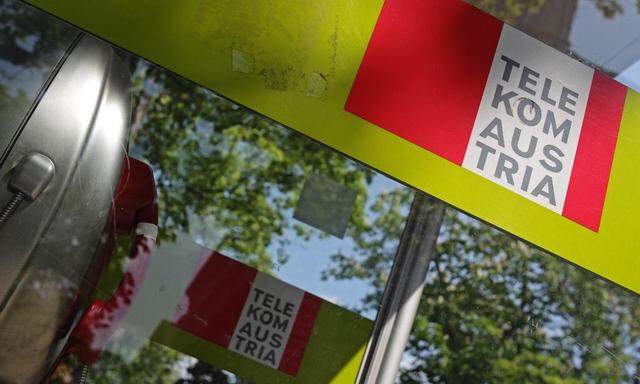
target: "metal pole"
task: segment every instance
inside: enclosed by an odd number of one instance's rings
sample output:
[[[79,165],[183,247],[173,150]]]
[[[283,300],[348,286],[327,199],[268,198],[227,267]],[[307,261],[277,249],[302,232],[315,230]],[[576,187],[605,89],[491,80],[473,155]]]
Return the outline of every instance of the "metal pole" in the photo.
[[[393,384],[395,380],[419,304],[428,267],[435,251],[435,247],[445,210],[445,204],[424,194],[416,192],[399,245],[394,266],[383,302],[377,332],[372,341],[369,356],[362,375],[364,384]]]

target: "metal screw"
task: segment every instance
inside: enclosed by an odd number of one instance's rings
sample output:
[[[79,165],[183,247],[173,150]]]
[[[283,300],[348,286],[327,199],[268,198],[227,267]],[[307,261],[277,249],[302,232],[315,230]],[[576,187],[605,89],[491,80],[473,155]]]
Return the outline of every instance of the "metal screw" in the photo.
[[[0,227],[13,216],[22,202],[25,200],[33,201],[41,194],[51,181],[55,172],[55,167],[53,161],[48,157],[39,153],[33,153],[24,157],[14,169],[8,185],[9,190],[14,192],[13,196],[0,212]]]

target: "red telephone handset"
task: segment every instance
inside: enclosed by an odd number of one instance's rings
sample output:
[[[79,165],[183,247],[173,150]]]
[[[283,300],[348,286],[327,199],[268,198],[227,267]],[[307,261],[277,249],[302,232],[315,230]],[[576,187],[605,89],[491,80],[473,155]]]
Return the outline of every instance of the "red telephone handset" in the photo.
[[[135,234],[135,239],[130,252],[130,261],[127,269],[113,296],[107,301],[96,299],[82,316],[71,334],[64,352],[74,354],[83,363],[89,365],[95,363],[107,342],[128,310],[143,280],[154,249],[158,230],[158,212],[156,187],[152,170],[146,163],[130,157],[126,157],[114,201],[114,211],[115,229],[113,235],[124,235]],[[108,253],[113,252],[113,247],[109,247]],[[110,259],[110,253],[105,260]]]

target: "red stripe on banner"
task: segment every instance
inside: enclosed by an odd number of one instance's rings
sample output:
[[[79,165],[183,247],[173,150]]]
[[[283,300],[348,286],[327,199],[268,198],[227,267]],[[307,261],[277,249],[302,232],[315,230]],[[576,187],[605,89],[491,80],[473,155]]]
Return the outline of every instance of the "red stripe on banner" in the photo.
[[[465,153],[503,26],[502,22],[459,0],[386,0],[345,106],[346,110],[374,124],[457,164],[462,164]]]
[[[596,71],[594,75],[581,133],[563,210],[564,216],[596,232],[599,230],[610,173],[627,91],[626,87],[612,79]]]
[[[256,270],[214,251],[199,270],[187,289],[185,297],[182,301],[179,309],[180,315],[174,323],[180,328],[196,336],[213,342],[223,347],[228,347],[257,273]]]
[[[284,352],[278,369],[285,373],[293,376],[297,375],[299,369],[316,320],[323,301],[319,298],[309,293],[305,293],[303,298],[286,347]]]

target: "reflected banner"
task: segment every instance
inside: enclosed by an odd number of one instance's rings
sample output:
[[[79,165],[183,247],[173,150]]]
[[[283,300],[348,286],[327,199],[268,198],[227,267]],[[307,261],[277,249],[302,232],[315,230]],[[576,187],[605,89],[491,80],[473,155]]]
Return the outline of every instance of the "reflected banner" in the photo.
[[[111,42],[263,114],[436,198],[636,292],[640,292],[638,247],[633,240],[640,229],[639,116],[640,96],[612,79],[462,1],[448,0],[263,1],[259,0],[110,1],[30,0],[29,2]],[[271,366],[283,364],[278,356]]]
[[[174,317],[161,322],[152,336],[152,340],[212,364],[216,367],[234,372],[255,383],[345,383],[354,381],[372,329],[372,321],[228,257],[216,252],[206,251],[175,311]]]

